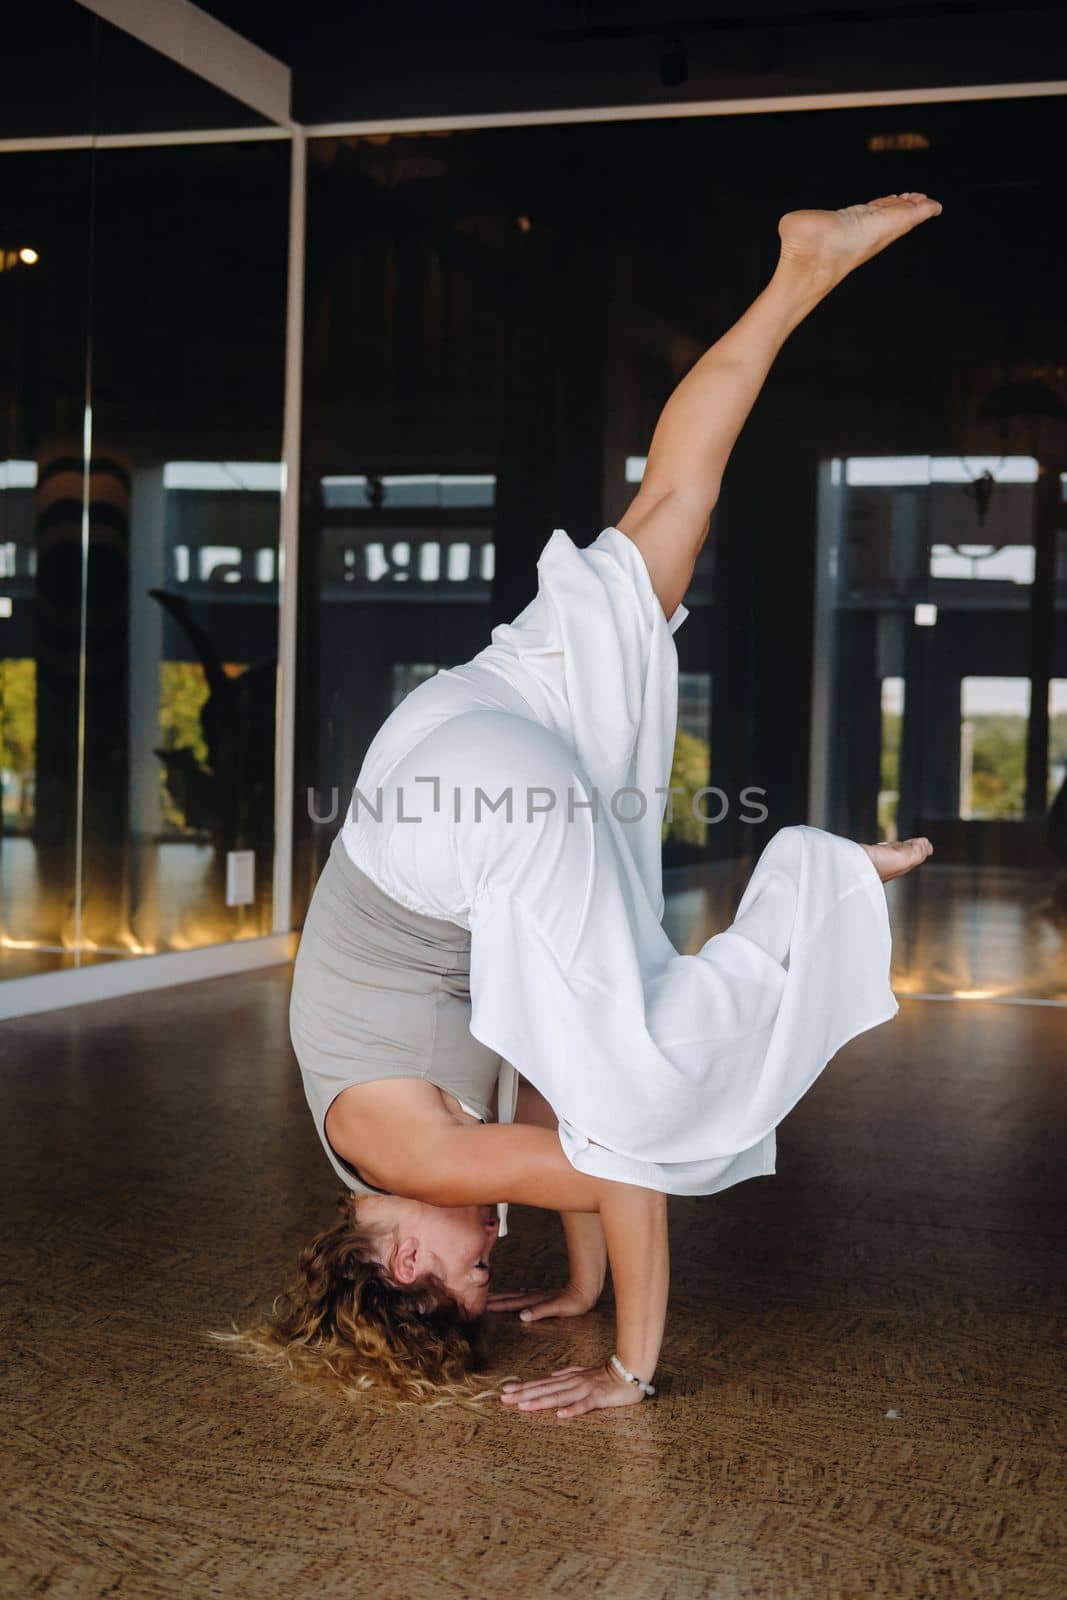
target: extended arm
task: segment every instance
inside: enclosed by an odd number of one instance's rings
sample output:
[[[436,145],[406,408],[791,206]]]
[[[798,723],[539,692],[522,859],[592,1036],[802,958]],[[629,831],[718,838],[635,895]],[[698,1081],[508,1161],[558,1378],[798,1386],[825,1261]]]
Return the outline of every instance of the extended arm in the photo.
[[[665,1326],[669,1286],[669,1246],[666,1195],[657,1191],[620,1184],[607,1184],[601,1200],[600,1217],[605,1233],[616,1302],[616,1349],[622,1363],[633,1373],[647,1382],[652,1380],[659,1358]]]

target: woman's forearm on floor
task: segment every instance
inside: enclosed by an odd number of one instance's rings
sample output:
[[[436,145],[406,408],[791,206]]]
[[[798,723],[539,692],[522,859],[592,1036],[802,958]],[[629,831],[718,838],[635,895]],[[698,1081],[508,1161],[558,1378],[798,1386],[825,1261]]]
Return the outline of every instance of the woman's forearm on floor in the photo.
[[[605,1184],[599,1214],[604,1228],[616,1302],[616,1350],[622,1363],[637,1376],[649,1382],[657,1366],[664,1333],[669,1290],[669,1253],[667,1196],[659,1192],[627,1185]]]

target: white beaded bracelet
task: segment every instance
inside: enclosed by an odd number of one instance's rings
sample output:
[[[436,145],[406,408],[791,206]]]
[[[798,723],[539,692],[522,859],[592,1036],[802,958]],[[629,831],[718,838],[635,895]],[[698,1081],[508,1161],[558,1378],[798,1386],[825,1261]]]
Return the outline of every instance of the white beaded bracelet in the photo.
[[[654,1395],[656,1391],[652,1384],[644,1381],[628,1370],[621,1362],[617,1354],[612,1353],[608,1365],[617,1376],[634,1385],[644,1394],[648,1396]]]

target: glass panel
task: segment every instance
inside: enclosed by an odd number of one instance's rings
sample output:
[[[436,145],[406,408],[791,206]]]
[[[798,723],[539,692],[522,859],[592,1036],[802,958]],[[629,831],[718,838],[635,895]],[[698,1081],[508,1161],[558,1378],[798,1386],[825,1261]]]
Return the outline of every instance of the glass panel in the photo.
[[[4,48],[0,98],[0,139],[47,139],[92,134],[96,125],[94,53],[97,33],[96,18],[75,0],[34,0],[34,4],[5,8]],[[77,216],[83,226],[89,214],[88,188],[79,197]],[[11,151],[3,154],[5,176],[11,163]]]
[[[410,692],[422,682],[436,674],[440,669],[436,663],[407,663],[395,662],[392,667],[392,688],[390,709],[395,709]]]
[[[898,677],[886,677],[881,680],[881,751],[880,784],[878,799],[878,833],[880,838],[894,840],[898,838],[897,820],[900,786],[900,754],[905,692],[904,681]]]
[[[1067,779],[1067,679],[1053,679],[1049,686],[1050,748],[1048,798],[1050,807]]]
[[[278,603],[278,546],[288,171],[288,145],[257,143],[100,151],[97,156],[93,354],[93,457],[90,555],[83,906],[85,941],[114,955],[165,951],[264,934],[271,926]],[[235,893],[230,856],[253,852],[253,887]]]
[[[307,797],[296,826],[305,851],[298,885],[319,868],[344,811],[364,750],[383,719],[413,688],[443,667],[467,659],[487,642],[490,588],[494,574],[494,474],[473,472],[356,470],[368,464],[356,451],[360,413],[356,411],[348,438],[341,418],[334,418],[327,433],[312,432],[305,469],[317,510],[317,526],[304,532],[302,545],[308,588],[318,613],[304,600],[304,677],[321,685],[317,716],[300,718],[306,749],[313,729],[319,744],[300,788]],[[359,324],[339,332],[342,339],[358,336]],[[323,441],[331,454],[318,454]]]
[[[4,154],[5,216],[0,248],[0,769],[3,794],[0,863],[0,973],[9,976],[260,933],[270,927],[281,424],[288,197],[288,144],[262,143]],[[261,118],[71,2],[45,0],[18,18],[18,71],[0,109],[6,137],[262,126]],[[227,857],[246,850],[254,854],[253,896],[227,894]]]
[[[19,977],[73,964],[77,930],[76,885],[84,457],[92,161],[88,151],[38,151],[0,154],[4,199],[0,241],[0,784],[3,788],[0,845],[0,977]],[[0,98],[0,128],[6,138],[67,133],[69,121],[91,116],[93,19],[81,7],[43,2],[40,8],[21,8],[17,22],[20,71],[8,75],[11,91]],[[59,25],[69,28],[70,51],[50,47]]]
[[[670,784],[674,792],[670,811],[663,823],[663,838],[700,846],[705,843],[709,827],[722,810],[722,795],[707,792],[711,785],[711,726],[712,680],[710,672],[680,672],[677,728]]]
[[[935,840],[936,861],[891,890],[897,985],[904,992],[1067,995],[1064,937],[1043,907],[1067,857],[1051,686],[1067,678],[1062,614],[1067,592],[1061,477],[1067,465],[1057,222],[1064,210],[1060,98],[317,139],[310,146],[300,773],[326,823],[302,822],[295,918],[299,918],[371,736],[392,705],[394,665],[463,661],[535,593],[537,555],[556,525],[584,545],[626,508],[641,480],[654,423],[673,386],[767,283],[777,259],[776,217],[799,204],[838,205],[899,189],[941,194],[945,215],[860,270],[790,337],[733,455],[677,637],[683,700],[675,772],[688,758],[721,823],[672,823],[663,848],[673,887],[698,895],[703,932],[732,911],[735,885],[775,828],[806,820],[861,840],[924,831]],[[1005,727],[965,708],[965,681],[1011,679],[1030,683],[1030,714]],[[448,507],[440,487],[450,475],[492,481],[478,515]],[[1001,814],[968,816],[984,773],[1003,785]],[[686,685],[705,684],[714,742],[690,720]],[[464,549],[476,531],[494,557],[479,589]],[[656,192],[655,226],[635,198]]]
[[[1027,731],[1030,709],[1030,684],[1027,679],[966,677],[961,680],[960,773],[959,816],[965,820],[1004,818],[1021,819],[1025,814],[1025,788]]]
[[[996,995],[1060,996],[1067,980],[1062,930],[1067,924],[1067,804],[1063,800],[1065,702],[1061,679],[1044,675],[1064,658],[1063,587],[1050,561],[1039,562],[1042,539],[1051,544],[1050,522],[1062,517],[1066,480],[1055,472],[1051,511],[1038,458],[1005,454],[997,458],[891,457],[847,458],[823,477],[823,526],[831,530],[831,548],[822,552],[830,572],[828,628],[835,662],[829,803],[839,831],[865,835],[870,807],[865,749],[871,722],[868,668],[897,671],[881,678],[881,781],[877,809],[880,836],[924,832],[935,842],[936,859],[920,877],[891,887],[901,926],[895,981],[903,991],[951,992],[964,997]],[[920,886],[940,880],[936,897]]]
[[[631,129],[560,129],[312,140],[309,150],[308,233],[300,650],[299,784],[294,915],[299,922],[367,746],[394,701],[394,672],[411,663],[451,664],[468,659],[488,642],[493,624],[513,618],[536,592],[536,556],[558,523],[583,545],[626,508],[641,477],[651,394],[666,398],[679,354],[650,322],[662,287],[641,256],[630,273],[586,204],[587,184],[601,184],[620,143],[642,159]],[[682,669],[720,693],[711,658],[723,645],[709,623],[717,532],[714,525],[687,605],[699,613],[678,638]],[[722,830],[690,814],[669,831],[667,847],[683,860],[728,848]],[[682,728],[687,792],[708,784],[707,728]]]

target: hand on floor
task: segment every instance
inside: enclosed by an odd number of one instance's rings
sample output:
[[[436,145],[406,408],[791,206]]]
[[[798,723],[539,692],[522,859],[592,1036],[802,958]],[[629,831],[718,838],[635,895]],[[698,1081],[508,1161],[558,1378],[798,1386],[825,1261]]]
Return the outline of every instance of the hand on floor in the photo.
[[[606,1366],[560,1368],[546,1379],[504,1384],[500,1402],[516,1410],[527,1411],[554,1409],[559,1417],[575,1417],[596,1409],[631,1406],[642,1402],[644,1395],[635,1386],[619,1378]]]
[[[487,1309],[492,1312],[519,1312],[521,1321],[531,1322],[553,1317],[571,1317],[583,1315],[594,1307],[597,1299],[568,1285],[563,1290],[501,1291],[489,1294]]]

